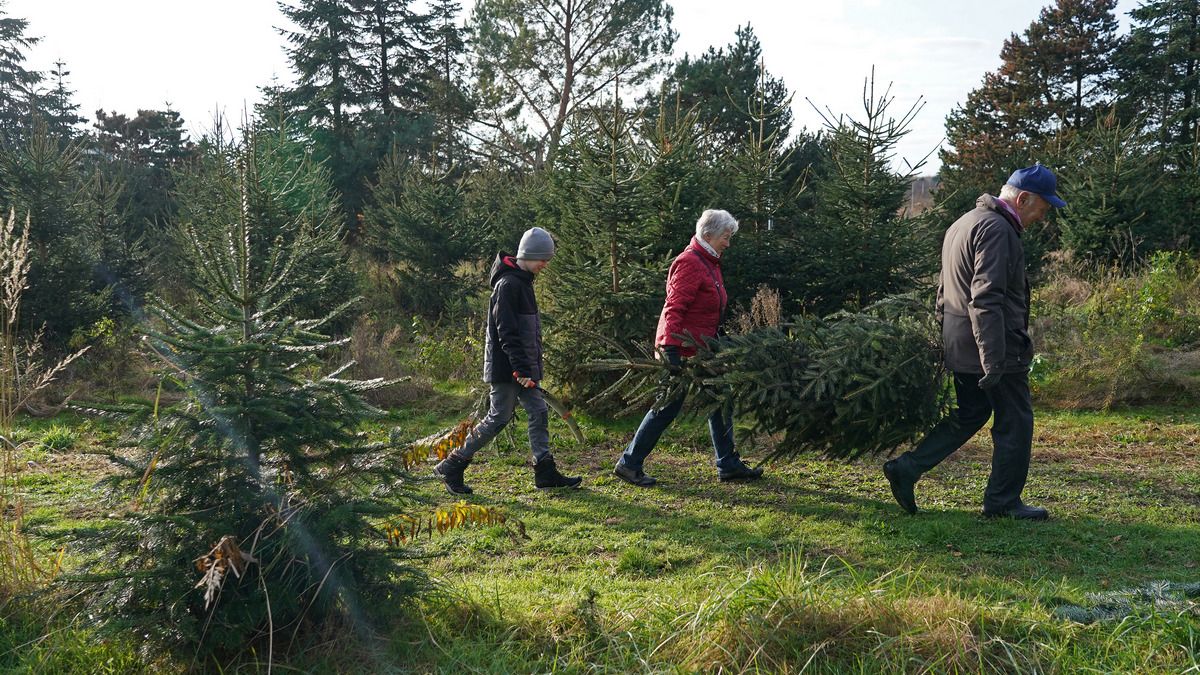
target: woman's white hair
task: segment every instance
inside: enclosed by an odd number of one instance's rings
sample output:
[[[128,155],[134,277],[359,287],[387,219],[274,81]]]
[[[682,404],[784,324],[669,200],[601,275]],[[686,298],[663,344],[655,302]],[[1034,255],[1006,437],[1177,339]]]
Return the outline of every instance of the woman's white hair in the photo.
[[[696,236],[705,240],[719,237],[727,231],[734,235],[739,229],[738,221],[726,210],[708,209],[703,212],[696,224]]]

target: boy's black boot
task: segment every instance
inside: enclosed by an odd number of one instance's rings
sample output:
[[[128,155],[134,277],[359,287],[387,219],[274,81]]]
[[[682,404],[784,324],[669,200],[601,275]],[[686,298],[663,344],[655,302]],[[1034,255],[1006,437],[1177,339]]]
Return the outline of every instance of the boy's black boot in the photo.
[[[463,473],[472,460],[452,452],[449,456],[434,467],[433,471],[444,483],[448,491],[452,494],[472,494],[473,490],[464,481]]]
[[[535,487],[539,489],[566,488],[578,488],[582,482],[582,477],[568,477],[561,474],[557,469],[553,456],[547,455],[534,464]]]

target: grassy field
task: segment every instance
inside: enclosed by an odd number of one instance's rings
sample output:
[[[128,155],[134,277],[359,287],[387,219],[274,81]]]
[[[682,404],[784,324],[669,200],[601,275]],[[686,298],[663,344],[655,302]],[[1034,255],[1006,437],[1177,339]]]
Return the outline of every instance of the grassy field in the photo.
[[[439,593],[374,630],[378,639],[365,643],[337,637],[274,657],[277,672],[694,672],[1200,672],[1200,411],[1150,409],[1087,414],[1039,413],[1026,502],[1049,507],[1053,519],[1043,523],[985,520],[978,514],[990,458],[990,439],[983,433],[917,485],[921,514],[908,517],[892,501],[876,460],[846,464],[811,458],[769,467],[765,479],[753,484],[719,484],[702,422],[680,420],[646,464],[660,486],[644,490],[619,482],[609,472],[634,423],[583,421],[589,443],[576,445],[559,424],[552,427],[559,463],[568,473],[585,475],[584,489],[549,494],[534,490],[521,426],[481,453],[466,475],[477,492],[469,501],[501,508],[524,524],[526,539],[512,527],[467,528],[418,543],[419,565],[441,584]],[[111,432],[89,421],[66,417],[57,423],[58,437],[24,451],[20,479],[29,509],[26,522],[43,534],[101,517],[107,505],[93,486],[104,464],[80,451],[112,439]],[[188,664],[139,657],[136,642],[96,644],[83,620],[35,618],[11,608],[0,631],[0,669],[30,672],[176,670]],[[398,416],[393,422],[415,436],[447,423],[450,418]],[[449,503],[440,483],[429,480],[416,489],[427,505]],[[226,672],[267,672],[266,660],[249,655]],[[748,460],[763,456],[765,447],[739,439]],[[48,435],[43,425],[24,430],[29,440]],[[1067,620],[1096,614],[1110,617],[1089,623]],[[75,431],[75,443],[62,440],[64,426]]]

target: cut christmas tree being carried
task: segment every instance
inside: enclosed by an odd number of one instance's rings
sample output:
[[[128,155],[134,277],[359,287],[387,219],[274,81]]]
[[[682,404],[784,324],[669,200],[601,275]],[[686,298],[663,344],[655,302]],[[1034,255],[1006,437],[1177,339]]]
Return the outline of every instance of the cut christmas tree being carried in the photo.
[[[770,459],[810,452],[848,460],[867,454],[880,454],[917,439],[947,414],[951,399],[941,358],[939,331],[931,310],[913,295],[890,297],[856,312],[839,312],[823,318],[801,317],[778,327],[763,327],[744,334],[724,336],[697,344],[698,353],[677,368],[646,354],[593,362],[590,367],[600,370],[625,370],[627,374],[600,396],[619,395],[635,410],[656,396],[661,405],[685,392],[692,403],[692,413],[706,415],[716,406],[730,406],[736,418],[750,422],[752,431],[783,435]]]

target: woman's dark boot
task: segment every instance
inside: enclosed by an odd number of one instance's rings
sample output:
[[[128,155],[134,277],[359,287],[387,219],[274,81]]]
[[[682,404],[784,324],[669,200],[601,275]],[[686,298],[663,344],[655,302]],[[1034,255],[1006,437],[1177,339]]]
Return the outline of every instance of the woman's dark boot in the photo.
[[[432,471],[443,481],[448,491],[452,494],[472,494],[473,490],[464,482],[463,474],[472,459],[460,456],[456,453],[451,453],[448,457],[436,465]]]
[[[580,486],[582,481],[582,477],[566,477],[557,470],[555,461],[552,455],[547,455],[534,464],[535,482],[536,488],[541,489],[564,488],[576,488]]]

